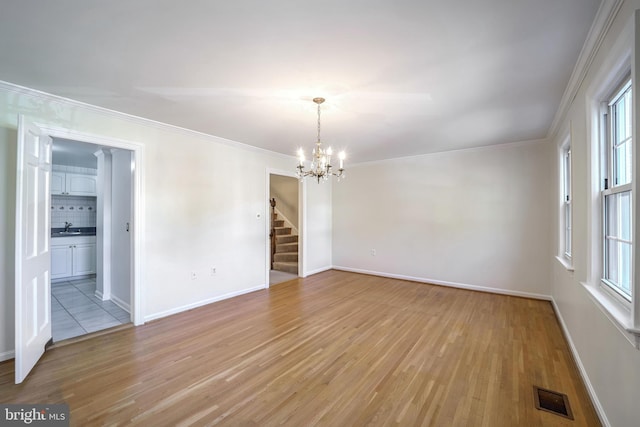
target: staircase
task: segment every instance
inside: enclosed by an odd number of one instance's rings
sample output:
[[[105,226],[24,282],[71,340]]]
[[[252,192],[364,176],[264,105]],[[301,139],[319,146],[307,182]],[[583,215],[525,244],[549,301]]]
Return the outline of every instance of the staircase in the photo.
[[[272,225],[275,237],[275,252],[273,255],[273,269],[276,270],[298,275],[298,235],[293,235],[291,227],[285,227],[285,221],[278,218],[278,214],[273,212],[273,220]]]

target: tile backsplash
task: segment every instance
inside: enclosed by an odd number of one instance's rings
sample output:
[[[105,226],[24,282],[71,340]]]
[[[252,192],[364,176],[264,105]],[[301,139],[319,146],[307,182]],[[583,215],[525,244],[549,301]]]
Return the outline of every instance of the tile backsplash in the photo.
[[[73,196],[51,195],[51,228],[58,228],[64,227],[66,222],[72,223],[74,227],[96,227],[96,197],[82,196]],[[92,175],[97,175],[96,169],[78,167],[53,164],[52,170],[58,172],[65,172]]]
[[[66,222],[72,223],[74,227],[96,227],[96,197],[82,196],[73,196],[51,195],[51,228],[57,228],[64,227]]]

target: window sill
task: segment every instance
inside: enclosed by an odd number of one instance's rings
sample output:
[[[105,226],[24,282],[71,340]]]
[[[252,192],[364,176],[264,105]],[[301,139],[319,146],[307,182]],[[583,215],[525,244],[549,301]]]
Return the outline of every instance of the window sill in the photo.
[[[556,256],[556,260],[568,271],[570,272],[574,272],[574,268],[570,261],[565,258],[566,257],[560,256]]]
[[[581,283],[587,291],[589,296],[625,337],[636,349],[640,349],[640,329],[634,327],[630,311],[619,302],[610,296],[598,286],[596,286],[581,282]]]

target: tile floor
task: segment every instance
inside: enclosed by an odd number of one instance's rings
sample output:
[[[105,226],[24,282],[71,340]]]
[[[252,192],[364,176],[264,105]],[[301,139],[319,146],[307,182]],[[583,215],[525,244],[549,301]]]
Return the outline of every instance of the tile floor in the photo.
[[[96,282],[94,278],[52,283],[52,327],[53,341],[55,342],[112,327],[130,322],[130,314],[111,301],[103,301],[95,296]]]

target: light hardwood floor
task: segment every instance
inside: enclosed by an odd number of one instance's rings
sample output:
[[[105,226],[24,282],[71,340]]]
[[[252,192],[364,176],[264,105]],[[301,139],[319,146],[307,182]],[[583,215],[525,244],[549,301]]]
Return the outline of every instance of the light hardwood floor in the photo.
[[[461,290],[336,271],[329,271],[162,319],[137,328],[131,328],[48,351],[23,385],[13,385],[13,362],[0,363],[0,403],[69,403],[72,425],[217,425],[359,426],[370,425],[497,426],[598,426],[598,421],[549,302]],[[568,394],[576,421],[537,410],[534,406],[533,384]]]

